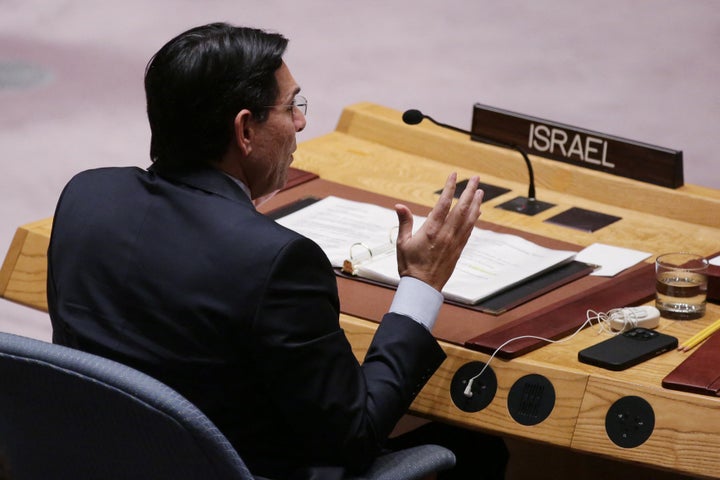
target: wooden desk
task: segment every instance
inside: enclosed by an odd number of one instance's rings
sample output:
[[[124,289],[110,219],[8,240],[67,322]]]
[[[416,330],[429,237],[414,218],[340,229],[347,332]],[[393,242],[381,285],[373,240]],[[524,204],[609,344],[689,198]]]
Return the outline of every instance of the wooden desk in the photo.
[[[527,191],[525,164],[516,152],[469,141],[465,136],[430,125],[407,126],[402,123],[400,113],[374,104],[358,104],[345,109],[335,132],[300,144],[294,166],[316,173],[325,179],[428,206],[433,205],[449,171],[457,171],[460,179],[479,173],[483,182],[509,188],[513,191],[484,204],[482,219],[585,246],[597,242],[637,249],[656,255],[667,251],[686,250],[708,255],[720,250],[720,191],[690,185],[674,190],[650,185],[533,156],[538,198],[558,205],[532,218],[493,207]],[[511,361],[495,359],[490,363],[498,378],[498,390],[491,404],[477,413],[459,411],[450,398],[449,385],[457,369],[471,361],[486,361],[490,356],[446,343],[442,344],[449,357],[414,402],[411,410],[420,415],[497,433],[519,437],[691,475],[720,478],[720,399],[663,389],[660,380],[688,355],[674,351],[622,372],[610,372],[577,362],[577,351],[602,339],[594,329],[586,329],[569,342],[549,345]],[[46,311],[45,292],[46,254],[52,219],[46,219],[19,227],[0,272],[0,296]],[[606,411],[617,399],[634,394],[648,401],[655,413],[655,428],[648,441],[635,448],[618,448],[605,433]],[[557,404],[547,418],[537,425],[525,426],[515,422],[506,409],[508,394],[515,381],[527,374],[543,374],[553,384]],[[544,223],[545,219],[574,206],[619,216],[623,219],[592,234]],[[358,356],[363,357],[377,325],[343,314],[340,318]],[[662,320],[659,330],[685,340],[720,315],[720,307],[709,303],[705,318],[687,323]]]

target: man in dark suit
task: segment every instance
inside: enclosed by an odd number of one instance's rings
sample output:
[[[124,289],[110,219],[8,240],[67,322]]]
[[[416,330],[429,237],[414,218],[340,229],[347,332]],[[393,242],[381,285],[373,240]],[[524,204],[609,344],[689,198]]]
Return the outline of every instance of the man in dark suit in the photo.
[[[482,196],[473,177],[455,208],[450,209],[456,176],[451,175],[439,200],[422,229],[413,236],[411,211],[401,204],[396,207],[399,220],[398,261],[402,279],[389,313],[384,316],[362,365],[358,363],[339,324],[339,303],[335,279],[327,258],[316,244],[257,212],[253,203],[283,187],[296,145],[295,134],[304,128],[307,103],[282,57],[288,41],[280,35],[214,23],[190,30],[170,41],[149,61],[145,79],[153,165],[149,168],[103,168],[80,173],[69,182],[58,201],[49,251],[48,300],[55,342],[115,359],[160,379],[193,401],[225,434],[255,474],[277,478],[301,477],[315,466],[330,465],[361,469],[381,451],[392,429],[445,356],[430,332],[443,298],[439,292],[450,275],[479,213]]]

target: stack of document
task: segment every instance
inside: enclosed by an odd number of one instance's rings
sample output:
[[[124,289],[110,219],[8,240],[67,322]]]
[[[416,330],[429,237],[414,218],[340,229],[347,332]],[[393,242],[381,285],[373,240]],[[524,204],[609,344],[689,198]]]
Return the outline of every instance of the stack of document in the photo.
[[[313,240],[321,247],[335,268],[344,268],[357,276],[391,285],[398,285],[399,279],[394,240],[397,234],[397,216],[394,210],[367,203],[330,196],[277,220],[280,224]],[[461,303],[472,305],[557,267],[573,260],[577,252],[546,248],[515,235],[494,232],[475,227],[452,275],[442,292],[447,299]],[[414,223],[415,232],[424,223],[425,217],[415,216]]]

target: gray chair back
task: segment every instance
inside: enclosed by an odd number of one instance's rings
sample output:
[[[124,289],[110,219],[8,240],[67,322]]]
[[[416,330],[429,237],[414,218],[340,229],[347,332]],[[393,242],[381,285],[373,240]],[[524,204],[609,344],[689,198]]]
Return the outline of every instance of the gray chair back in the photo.
[[[202,412],[175,391],[145,374],[116,362],[80,351],[12,334],[0,333],[0,464],[4,465],[5,475],[10,480],[61,479],[201,479],[253,480],[252,476],[239,456],[224,436]]]
[[[89,480],[169,479],[176,480],[253,480],[253,476],[228,440],[200,410],[179,394],[158,380],[120,363],[81,351],[29,338],[0,332],[0,480]],[[345,480],[418,480],[453,466],[456,458],[450,450],[436,445],[421,445],[380,456],[366,472]]]

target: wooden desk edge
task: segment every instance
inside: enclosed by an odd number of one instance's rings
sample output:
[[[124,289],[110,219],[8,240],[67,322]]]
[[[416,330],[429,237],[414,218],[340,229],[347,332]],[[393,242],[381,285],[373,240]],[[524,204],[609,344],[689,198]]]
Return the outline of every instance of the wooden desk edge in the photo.
[[[712,425],[717,426],[720,419],[717,402],[708,402],[704,396],[660,388],[648,388],[625,381],[610,380],[606,378],[590,376],[571,445],[572,450],[585,452],[636,463],[640,462],[658,468],[711,478],[718,478],[718,432],[713,430]],[[639,445],[629,448],[620,447],[611,441],[606,431],[606,425],[614,419],[608,416],[608,406],[630,396],[637,396],[646,401],[654,414],[654,425],[651,436]],[[617,420],[623,422],[628,419],[627,434],[631,436],[638,433],[631,424],[637,412],[626,412],[631,418]],[[677,408],[680,401],[685,408]],[[639,417],[644,423],[648,418]]]
[[[441,341],[440,345],[448,356],[415,400],[411,408],[412,413],[425,417],[494,433],[522,437],[566,447],[570,445],[587,379],[586,373],[560,369],[553,366],[515,360],[510,362],[494,358],[490,366],[496,374],[498,385],[497,391],[488,406],[478,412],[465,412],[454,405],[450,393],[450,385],[458,369],[469,362],[488,362],[489,355],[468,350],[460,346]],[[558,396],[554,409],[546,419],[530,427],[522,425],[513,420],[506,407],[509,392],[516,380],[531,373],[542,374],[552,379],[555,388],[563,392],[563,396]],[[376,323],[343,314],[341,318],[342,326],[351,342],[356,357],[362,362],[377,327]]]

